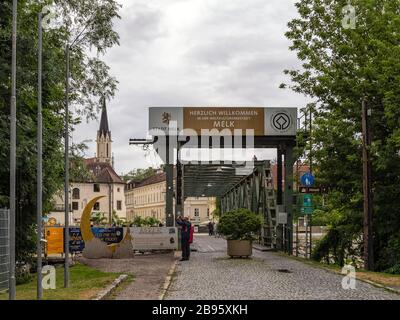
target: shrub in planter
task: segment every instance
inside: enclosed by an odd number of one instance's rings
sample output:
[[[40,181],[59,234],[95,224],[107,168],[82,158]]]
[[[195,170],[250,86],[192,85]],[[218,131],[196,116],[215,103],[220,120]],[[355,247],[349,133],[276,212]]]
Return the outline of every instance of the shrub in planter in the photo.
[[[220,219],[218,226],[219,233],[225,236],[228,241],[228,255],[233,256],[248,256],[252,254],[252,248],[251,244],[255,237],[259,232],[262,225],[262,220],[261,216],[247,209],[242,208],[237,210],[225,213]]]

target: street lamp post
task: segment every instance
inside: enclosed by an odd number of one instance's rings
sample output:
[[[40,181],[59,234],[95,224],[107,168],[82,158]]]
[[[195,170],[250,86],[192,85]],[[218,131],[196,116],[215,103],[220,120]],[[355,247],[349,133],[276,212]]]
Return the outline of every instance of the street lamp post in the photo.
[[[38,15],[38,90],[37,131],[37,177],[37,299],[41,301],[43,292],[42,287],[42,216],[42,147],[42,133],[43,129],[42,124],[42,14],[41,11]]]
[[[65,254],[64,269],[64,286],[65,288],[69,287],[69,89],[70,67],[70,46],[68,43],[65,48],[66,66],[66,80],[65,107],[64,132],[65,130],[64,139],[64,148],[65,174],[64,197],[65,220],[64,237],[64,250]]]
[[[16,291],[15,284],[16,286],[15,271],[15,228],[16,206],[16,49],[17,27],[17,0],[13,0],[12,15],[12,51],[11,74],[11,95],[10,118],[10,260],[9,283],[9,300],[16,300]]]

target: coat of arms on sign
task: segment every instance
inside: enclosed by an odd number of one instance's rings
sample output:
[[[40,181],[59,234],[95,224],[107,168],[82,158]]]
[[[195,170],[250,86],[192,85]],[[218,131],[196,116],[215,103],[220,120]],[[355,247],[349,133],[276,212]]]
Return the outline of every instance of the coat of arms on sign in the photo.
[[[168,124],[169,124],[169,123],[171,119],[171,114],[167,112],[164,112],[162,115],[162,122]]]

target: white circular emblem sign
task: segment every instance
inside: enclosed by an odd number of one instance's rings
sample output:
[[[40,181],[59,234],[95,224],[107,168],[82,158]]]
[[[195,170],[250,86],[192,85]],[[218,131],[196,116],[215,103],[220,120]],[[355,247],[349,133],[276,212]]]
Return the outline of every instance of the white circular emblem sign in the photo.
[[[290,129],[291,129],[293,121],[291,116],[288,112],[284,111],[279,111],[275,113],[274,113],[271,118],[271,127],[275,130],[281,132],[286,132]]]

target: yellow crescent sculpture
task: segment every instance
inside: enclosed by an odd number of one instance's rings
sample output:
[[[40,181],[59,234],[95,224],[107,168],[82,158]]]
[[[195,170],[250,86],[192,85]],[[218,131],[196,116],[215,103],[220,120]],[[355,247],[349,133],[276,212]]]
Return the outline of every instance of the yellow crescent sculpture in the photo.
[[[90,222],[92,210],[96,202],[100,199],[106,197],[104,196],[99,196],[94,198],[85,206],[85,207],[82,214],[80,226],[82,237],[85,242],[88,241],[92,240],[94,237],[94,235],[91,230],[91,222]]]
[[[91,229],[91,222],[90,224],[91,215],[94,205],[98,200],[106,196],[98,196],[89,201],[89,202],[85,207],[82,214],[80,226],[82,237],[85,243],[85,247],[83,251],[83,256],[87,258],[91,258],[95,259],[102,258],[133,258],[133,248],[129,228],[128,229],[123,240],[119,243],[107,245],[106,243],[95,237]]]

